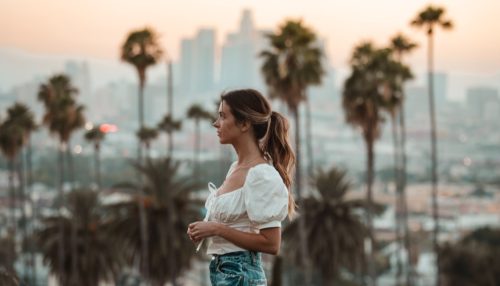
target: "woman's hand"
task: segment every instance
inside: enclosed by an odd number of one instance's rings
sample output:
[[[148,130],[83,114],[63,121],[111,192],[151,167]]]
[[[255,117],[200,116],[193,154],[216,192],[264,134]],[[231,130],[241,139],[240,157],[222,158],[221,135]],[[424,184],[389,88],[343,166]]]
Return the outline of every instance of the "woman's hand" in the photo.
[[[198,221],[190,224],[189,224],[188,228],[187,233],[191,240],[196,244],[203,239],[209,237],[218,235],[219,229],[223,226],[219,223],[215,222]]]

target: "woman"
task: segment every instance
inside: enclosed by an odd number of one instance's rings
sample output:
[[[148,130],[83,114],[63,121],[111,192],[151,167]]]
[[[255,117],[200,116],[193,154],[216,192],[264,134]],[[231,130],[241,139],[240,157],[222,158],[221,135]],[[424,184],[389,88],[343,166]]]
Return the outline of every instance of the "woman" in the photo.
[[[295,208],[295,203],[291,194],[292,172],[294,168],[295,157],[288,140],[288,122],[286,118],[271,109],[269,102],[256,90],[246,89],[232,91],[222,95],[219,110],[219,116],[213,125],[216,129],[221,144],[232,144],[239,159],[232,164],[222,185],[217,189],[209,182],[210,194],[205,205],[207,209],[205,220],[191,223],[187,232],[191,240],[197,245],[207,238],[207,253],[213,256],[210,266],[210,277],[212,285],[268,285],[261,263],[261,252],[276,255],[279,251],[281,239],[281,222],[287,215],[292,216]]]

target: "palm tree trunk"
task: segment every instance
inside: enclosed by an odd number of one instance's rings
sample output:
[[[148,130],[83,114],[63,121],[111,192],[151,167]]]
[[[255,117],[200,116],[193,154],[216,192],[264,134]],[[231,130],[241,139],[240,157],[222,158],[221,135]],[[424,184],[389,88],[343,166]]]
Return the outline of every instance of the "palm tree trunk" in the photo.
[[[24,238],[28,237],[27,236],[27,224],[25,204],[26,200],[25,189],[24,166],[23,161],[23,157],[24,151],[21,149],[17,159],[19,161],[16,165],[19,185],[19,195],[20,199],[21,219],[22,222],[21,227],[20,237],[21,245],[21,253],[25,252]],[[23,280],[28,279],[27,269],[29,268],[28,262],[23,254],[23,259],[25,268]]]
[[[297,195],[299,204],[302,204],[303,200],[301,191],[302,185],[300,147],[301,149],[300,138],[300,117],[298,108],[292,111],[294,117],[295,125],[295,149],[296,161],[295,184],[296,193]],[[300,248],[303,262],[305,278],[305,282],[307,285],[311,285],[312,279],[312,269],[311,264],[307,250],[307,240],[305,223],[305,219],[303,217],[299,217],[298,226],[299,226],[299,230]]]
[[[167,62],[168,77],[167,81],[168,97],[168,114],[173,120],[173,77],[172,64],[170,58]],[[168,130],[168,156],[171,157],[173,153],[173,134],[172,129]]]
[[[16,215],[15,209],[16,203],[16,195],[14,183],[14,159],[9,159],[8,162],[9,175],[8,176],[9,191],[10,201],[10,216],[12,227],[12,233],[15,241],[16,227],[17,229],[16,224],[17,224],[15,215]]]
[[[306,107],[306,135],[308,161],[308,176],[310,180],[313,177],[314,173],[314,159],[313,146],[312,139],[313,141],[312,134],[311,113],[311,111],[310,100],[306,97],[305,103]]]
[[[69,171],[68,169],[69,174],[70,184],[70,190],[73,191],[74,191],[75,187],[75,173],[73,159],[70,141],[68,139],[67,145],[66,152],[68,163]]]
[[[78,259],[77,246],[77,227],[74,222],[71,225],[71,237],[70,239],[71,243],[70,248],[71,246],[71,279],[72,283],[78,283],[77,263]],[[71,182],[70,185],[71,192],[75,191],[75,172],[73,159],[70,141],[68,139],[66,151],[69,169],[69,177]]]
[[[139,84],[138,101],[138,111],[139,125],[139,129],[142,129],[144,126],[144,81],[143,81],[140,76]],[[142,164],[143,155],[142,144],[139,138],[138,147],[138,160],[139,164]]]
[[[434,100],[433,70],[433,36],[431,32],[428,37],[429,42],[428,49],[428,65],[429,69],[428,73],[429,87],[429,106],[431,130],[431,157],[432,161],[431,165],[432,187],[432,204],[434,224],[433,239],[433,244],[436,261],[436,268],[437,272],[436,279],[436,286],[440,285],[438,246],[439,225],[437,197],[438,189],[437,158],[437,137]]]
[[[31,136],[28,136],[27,143],[26,161],[27,173],[27,185],[28,191],[31,195],[33,191],[32,186],[33,182],[32,169],[32,152],[33,150],[32,145],[32,141]],[[35,241],[32,239],[30,239],[30,254],[32,275],[31,280],[34,285],[37,285],[37,275],[35,245]],[[35,225],[37,217],[37,205],[32,200],[30,195],[30,202],[32,207],[31,222],[31,233],[34,233]]]
[[[143,192],[141,191],[140,195],[140,199],[138,200],[139,208],[141,240],[141,255],[142,267],[141,272],[146,280],[149,275],[149,265],[148,244],[147,221],[143,199]],[[144,96],[145,76],[139,70],[139,79],[138,102],[138,111],[139,127],[140,129],[144,127]],[[141,166],[143,163],[143,154],[142,143],[139,138],[138,145],[138,162]],[[142,186],[142,175],[138,173],[138,180]]]
[[[391,114],[391,127],[393,144],[394,160],[394,174],[396,202],[395,205],[395,227],[397,246],[396,254],[397,264],[396,281],[396,285],[401,285],[402,269],[403,268],[402,264],[401,253],[403,241],[402,235],[401,208],[402,203],[401,200],[401,191],[400,187],[401,183],[400,174],[400,155],[397,130],[396,123],[395,114]]]
[[[94,152],[95,170],[96,182],[98,191],[102,190],[101,189],[101,181],[100,162],[100,144],[98,143],[97,142],[94,146]]]
[[[59,214],[62,218],[63,215],[62,210],[64,206],[64,195],[63,191],[64,177],[64,154],[66,146],[65,142],[60,142],[60,146],[58,154],[59,154],[58,158],[59,162],[59,174],[60,174],[58,190],[59,202]],[[63,220],[60,220],[59,233],[58,264],[59,273],[64,273],[64,227]]]
[[[407,265],[406,280],[406,284],[410,286],[413,285],[413,267],[410,254],[411,253],[410,234],[408,220],[408,210],[406,192],[406,160],[406,138],[405,115],[405,108],[403,103],[400,108],[399,117],[399,122],[401,138],[400,143],[401,166],[400,171],[401,187],[401,197],[403,220],[403,224],[404,244],[406,249],[407,255]]]
[[[274,257],[274,259],[272,269],[272,277],[271,286],[282,286],[283,284],[282,278],[283,266],[283,258],[279,255],[278,255]]]
[[[374,144],[373,140],[370,135],[366,140],[367,154],[367,173],[366,177],[367,197],[368,208],[366,212],[366,216],[368,227],[370,239],[368,266],[368,273],[370,277],[371,282],[370,286],[377,286],[376,280],[375,259],[375,253],[374,249],[375,245],[374,233],[373,220],[373,200],[372,187],[374,179]]]

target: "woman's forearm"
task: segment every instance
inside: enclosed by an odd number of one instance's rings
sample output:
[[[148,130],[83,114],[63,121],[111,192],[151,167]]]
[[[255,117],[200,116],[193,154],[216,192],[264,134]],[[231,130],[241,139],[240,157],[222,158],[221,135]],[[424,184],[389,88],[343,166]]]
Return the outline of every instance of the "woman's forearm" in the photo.
[[[273,228],[263,229],[258,233],[251,233],[240,231],[222,224],[219,224],[216,230],[216,235],[221,237],[234,244],[239,247],[252,251],[256,251],[261,252],[277,255],[279,251],[281,238],[281,230],[279,227]]]

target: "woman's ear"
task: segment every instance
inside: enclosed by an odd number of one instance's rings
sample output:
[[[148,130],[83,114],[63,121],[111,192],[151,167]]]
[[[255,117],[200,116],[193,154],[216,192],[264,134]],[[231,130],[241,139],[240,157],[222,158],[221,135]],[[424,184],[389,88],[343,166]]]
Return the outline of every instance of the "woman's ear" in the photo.
[[[246,132],[250,129],[251,125],[249,121],[245,121],[240,124],[240,129],[242,132]]]

